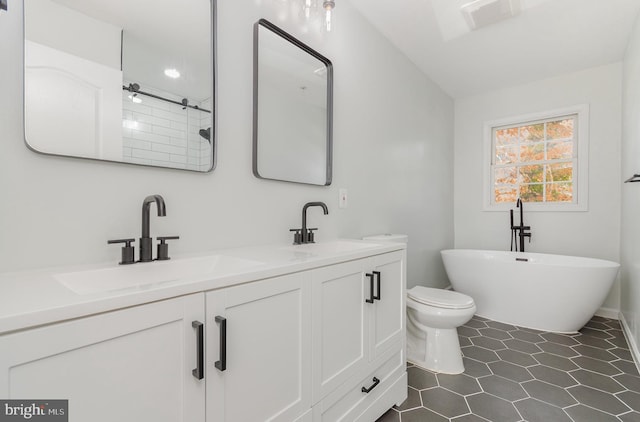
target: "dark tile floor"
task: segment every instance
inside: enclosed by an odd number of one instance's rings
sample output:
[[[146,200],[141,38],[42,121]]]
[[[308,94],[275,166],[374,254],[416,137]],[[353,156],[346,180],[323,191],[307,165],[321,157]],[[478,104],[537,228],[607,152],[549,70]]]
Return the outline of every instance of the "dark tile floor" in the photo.
[[[522,328],[475,316],[468,323],[458,329],[465,365],[465,374],[455,375],[437,374],[408,364],[408,399],[400,406],[390,410],[376,422],[441,422],[445,421],[466,422],[484,421],[499,422],[575,422],[640,421],[640,377],[618,321],[595,316],[578,334],[565,335]]]

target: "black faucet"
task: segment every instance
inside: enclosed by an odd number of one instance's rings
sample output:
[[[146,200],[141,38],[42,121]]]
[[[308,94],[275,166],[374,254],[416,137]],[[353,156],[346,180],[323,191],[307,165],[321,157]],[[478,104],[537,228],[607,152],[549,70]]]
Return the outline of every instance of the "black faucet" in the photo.
[[[519,252],[525,252],[524,239],[529,237],[529,244],[531,240],[531,232],[526,232],[532,228],[529,226],[525,226],[523,220],[523,204],[522,199],[518,198],[516,203],[516,207],[520,209],[520,223],[518,226],[514,226],[513,217],[513,210],[510,210],[510,222],[512,235],[511,240],[511,251],[514,251],[514,241],[517,242],[516,238],[519,237]],[[518,250],[518,245],[516,242],[515,249],[516,253]]]
[[[125,245],[122,249],[122,258],[120,262],[121,265],[129,264],[133,264],[137,262],[149,262],[153,261],[153,255],[152,250],[153,244],[150,234],[150,209],[151,203],[155,202],[158,216],[166,216],[166,209],[164,201],[161,195],[148,195],[143,201],[142,210],[142,234],[140,239],[140,244],[139,261],[135,261],[135,251],[132,243],[136,240],[132,238],[122,239],[108,240],[107,244],[124,243]],[[167,240],[179,239],[179,236],[160,236],[157,238],[159,242],[157,246],[157,260],[169,260],[168,247]]]
[[[145,198],[142,205],[142,233],[139,246],[140,250],[139,254],[140,257],[139,262],[149,262],[153,260],[152,256],[153,248],[152,239],[150,236],[150,205],[155,201],[157,209],[157,215],[160,217],[166,216],[166,210],[164,200],[161,195],[150,195]]]
[[[302,229],[292,229],[289,231],[295,231],[294,240],[294,244],[299,244],[314,243],[314,235],[313,231],[318,229],[316,228],[307,228],[307,220],[306,213],[308,208],[316,206],[323,208],[324,215],[328,215],[328,209],[325,203],[321,202],[309,202],[304,205],[302,209]]]

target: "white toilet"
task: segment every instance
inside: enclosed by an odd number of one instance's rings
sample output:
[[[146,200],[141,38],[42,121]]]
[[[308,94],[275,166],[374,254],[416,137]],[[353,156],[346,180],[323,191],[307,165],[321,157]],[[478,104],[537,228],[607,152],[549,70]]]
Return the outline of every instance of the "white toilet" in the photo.
[[[419,366],[435,372],[450,374],[458,374],[464,372],[464,367],[456,328],[470,320],[476,311],[476,307],[472,298],[466,295],[448,290],[416,286],[407,291],[406,303],[407,307],[407,360]]]
[[[407,360],[416,365],[435,372],[449,374],[458,374],[464,372],[464,367],[457,332],[457,328],[470,320],[476,311],[476,307],[472,298],[464,294],[448,290],[415,286],[407,291],[406,303],[407,317]],[[388,241],[407,243],[408,237],[404,235],[387,235],[365,237],[364,239],[378,242]]]

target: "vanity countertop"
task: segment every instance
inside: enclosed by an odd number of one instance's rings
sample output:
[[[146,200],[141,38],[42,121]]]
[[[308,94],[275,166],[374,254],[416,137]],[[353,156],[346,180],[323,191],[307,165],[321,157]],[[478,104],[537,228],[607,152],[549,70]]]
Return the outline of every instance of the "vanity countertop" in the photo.
[[[180,256],[168,261],[157,261],[124,266],[113,263],[62,267],[0,274],[0,334],[161,300],[189,294],[211,290],[329,265],[403,249],[407,246],[400,243],[381,243],[345,239],[302,245],[268,245],[219,250]]]

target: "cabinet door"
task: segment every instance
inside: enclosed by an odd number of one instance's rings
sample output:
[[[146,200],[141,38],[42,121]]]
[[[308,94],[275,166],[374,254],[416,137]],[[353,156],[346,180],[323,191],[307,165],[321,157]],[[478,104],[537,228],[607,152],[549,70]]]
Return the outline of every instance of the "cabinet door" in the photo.
[[[313,356],[313,402],[317,402],[345,381],[363,369],[368,361],[368,307],[375,306],[365,301],[369,296],[369,286],[364,277],[365,260],[358,260],[313,270],[313,315],[312,340]]]
[[[309,272],[303,272],[207,293],[206,300],[207,321],[207,420],[211,422],[266,421],[292,421],[303,415],[310,407],[311,353],[310,349],[311,315],[310,297],[311,289]],[[223,335],[222,324],[226,324],[226,339]],[[223,366],[221,358],[222,354],[227,355]],[[226,351],[220,348],[226,342]]]
[[[405,302],[405,291],[406,279],[404,261],[404,250],[377,256],[372,258],[376,295],[375,306],[372,307],[372,317],[370,323],[370,360],[375,360],[392,347],[401,347],[404,342]]]
[[[204,294],[196,294],[183,297],[130,308],[6,335],[0,337],[0,397],[23,399],[69,399],[69,421],[81,422],[144,421],[188,422],[204,420],[204,382],[195,378],[192,373],[197,364],[197,329],[192,328],[192,321],[204,321]]]

